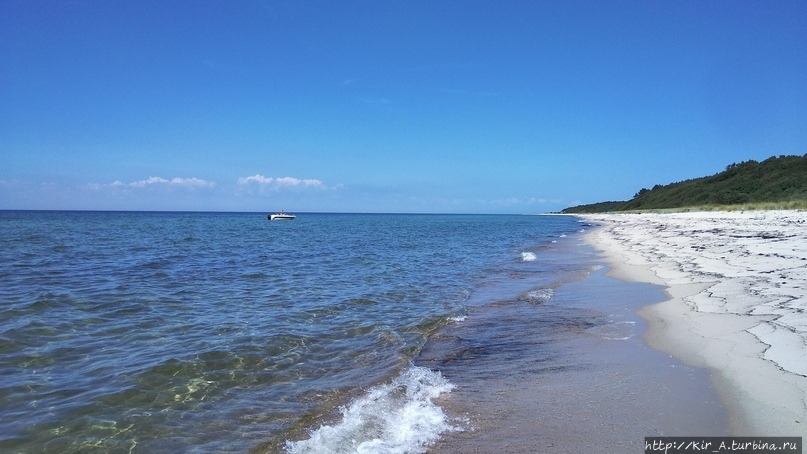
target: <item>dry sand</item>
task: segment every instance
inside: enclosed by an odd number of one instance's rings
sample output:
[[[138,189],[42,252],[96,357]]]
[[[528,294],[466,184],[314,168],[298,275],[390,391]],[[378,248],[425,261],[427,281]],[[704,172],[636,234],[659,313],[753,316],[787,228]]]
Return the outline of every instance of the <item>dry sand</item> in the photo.
[[[710,370],[713,382],[730,413],[730,430],[737,436],[806,436],[807,429],[807,211],[753,211],[749,212],[698,212],[690,213],[585,215],[586,220],[604,225],[587,234],[587,242],[604,251],[613,276],[628,280],[649,282],[666,286],[670,300],[643,308],[641,314],[649,323],[645,338],[650,345],[674,356],[685,363]]]

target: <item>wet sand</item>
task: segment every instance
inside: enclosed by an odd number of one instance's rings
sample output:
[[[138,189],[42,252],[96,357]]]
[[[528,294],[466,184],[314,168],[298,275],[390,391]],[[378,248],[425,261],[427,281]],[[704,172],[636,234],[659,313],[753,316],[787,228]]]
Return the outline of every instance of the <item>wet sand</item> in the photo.
[[[741,436],[804,436],[807,432],[807,212],[793,211],[593,215],[585,218],[605,225],[588,236],[588,241],[605,252],[613,273],[621,278],[665,285],[669,300],[644,308],[641,313],[650,322],[646,337],[649,344],[691,365],[708,368],[715,387],[729,411],[731,434]]]
[[[552,297],[538,302],[514,295],[525,290],[512,288],[513,283],[497,283],[472,296],[465,321],[445,328],[438,337],[427,342],[417,363],[442,372],[457,388],[438,401],[460,430],[446,433],[429,453],[535,453],[611,453],[644,452],[644,436],[729,435],[726,412],[710,382],[706,370],[685,365],[668,355],[648,347],[641,337],[647,325],[636,313],[641,307],[665,300],[663,287],[644,283],[628,282],[604,275],[608,268],[597,269],[601,259],[590,247],[578,246],[581,252],[574,260],[589,260],[592,271],[554,284]]]

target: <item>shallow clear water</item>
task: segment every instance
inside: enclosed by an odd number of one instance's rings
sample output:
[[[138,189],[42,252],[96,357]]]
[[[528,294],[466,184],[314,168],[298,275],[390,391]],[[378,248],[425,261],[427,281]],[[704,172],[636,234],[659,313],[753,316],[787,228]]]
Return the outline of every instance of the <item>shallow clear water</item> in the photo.
[[[520,453],[547,452],[562,454],[643,452],[645,436],[729,435],[727,414],[715,389],[710,386],[709,371],[689,367],[663,353],[650,349],[641,339],[647,323],[635,313],[643,306],[665,300],[662,286],[622,281],[608,277],[596,254],[580,255],[586,248],[566,255],[569,270],[589,262],[580,272],[550,273],[562,279],[550,285],[514,294],[513,287],[525,288],[530,281],[541,280],[540,275],[522,275],[518,279],[498,281],[473,294],[466,302],[467,319],[444,327],[426,343],[415,363],[438,371],[456,387],[437,400],[449,419],[463,431],[446,430],[427,452],[435,454],[456,454],[497,452]],[[541,256],[551,259],[551,267],[559,270],[563,255],[549,250]]]
[[[388,389],[387,396],[395,393],[396,380],[411,379],[429,389],[451,389],[440,377],[410,365],[431,333],[464,315],[469,296],[494,281],[522,275],[541,276],[541,282],[528,284],[524,298],[551,298],[551,286],[571,265],[540,260],[560,237],[581,228],[575,218],[556,216],[301,214],[293,221],[269,221],[259,213],[0,212],[0,417],[0,450],[50,452],[241,452],[269,449],[268,441],[283,440],[295,429],[318,426],[317,417],[371,390]],[[417,387],[404,385],[403,406],[428,401],[429,392],[406,394]],[[429,436],[400,442],[422,444]]]

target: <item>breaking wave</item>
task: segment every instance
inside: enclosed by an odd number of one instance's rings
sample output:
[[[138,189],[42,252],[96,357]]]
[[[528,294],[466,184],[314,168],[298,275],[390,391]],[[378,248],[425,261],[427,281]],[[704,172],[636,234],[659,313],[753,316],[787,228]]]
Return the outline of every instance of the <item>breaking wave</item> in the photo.
[[[449,420],[441,408],[432,402],[434,398],[455,388],[441,374],[422,367],[411,366],[389,383],[371,388],[367,394],[341,409],[342,415],[341,421],[334,425],[324,425],[310,433],[310,439],[286,443],[286,451],[292,454],[321,453],[381,453],[386,454],[421,453],[438,439],[441,433],[450,430],[461,430],[450,425]]]
[[[528,301],[534,304],[541,304],[545,303],[551,299],[554,295],[555,291],[551,288],[542,288],[538,289],[532,290],[523,294],[523,298]]]

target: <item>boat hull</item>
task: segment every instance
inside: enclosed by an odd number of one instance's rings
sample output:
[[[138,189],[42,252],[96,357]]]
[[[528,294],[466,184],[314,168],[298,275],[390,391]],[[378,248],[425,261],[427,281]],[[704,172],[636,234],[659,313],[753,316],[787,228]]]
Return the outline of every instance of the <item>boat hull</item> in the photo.
[[[295,219],[296,215],[280,214],[271,214],[267,216],[269,220],[291,220]]]

